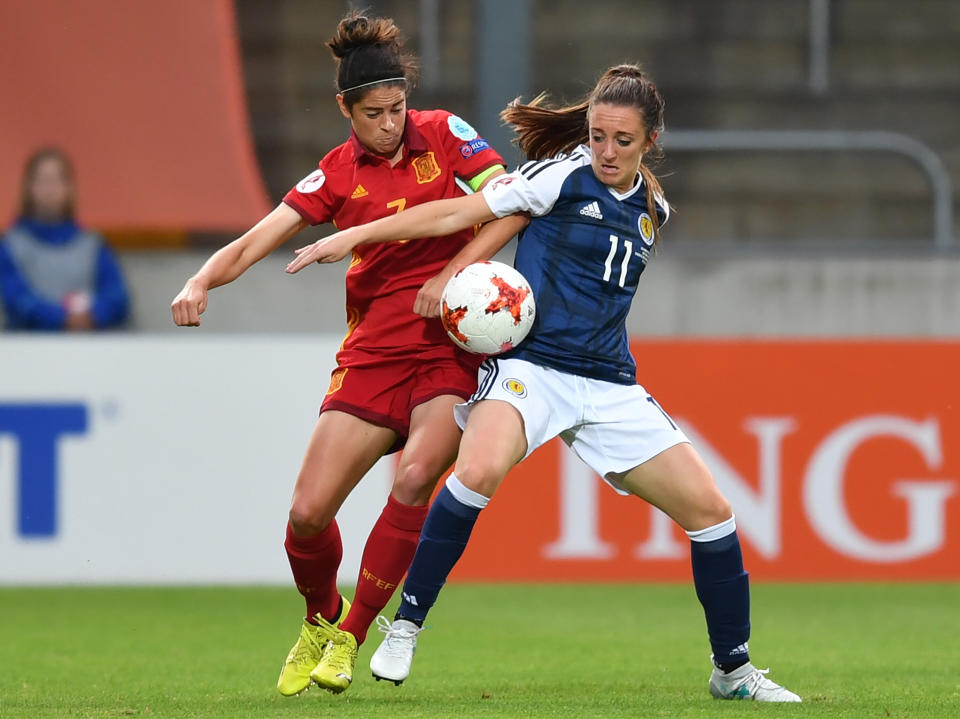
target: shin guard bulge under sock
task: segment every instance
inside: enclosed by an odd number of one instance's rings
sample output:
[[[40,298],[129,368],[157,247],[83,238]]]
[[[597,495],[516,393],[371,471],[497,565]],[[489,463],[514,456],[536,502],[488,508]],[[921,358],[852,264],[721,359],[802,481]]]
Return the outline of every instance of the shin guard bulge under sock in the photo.
[[[353,634],[359,645],[365,640],[368,628],[389,601],[412,561],[429,507],[404,505],[390,496],[378,520],[371,531],[363,552],[355,597],[347,616],[340,624],[340,628]]]
[[[292,572],[298,591],[304,596],[306,604],[306,616],[310,621],[317,613],[329,621],[335,620],[340,606],[340,596],[336,585],[337,573],[342,556],[342,544],[338,524],[333,520],[327,528],[318,534],[308,537],[297,537],[287,524],[285,546]]]
[[[749,659],[748,642],[750,631],[750,608],[748,575],[743,566],[742,555],[733,517],[725,522],[703,530],[688,533],[691,540],[691,556],[694,580],[697,595],[703,607],[715,663],[727,666],[743,664]]]
[[[403,587],[402,600],[398,614],[415,621],[422,623],[436,599],[450,572],[463,553],[480,512],[488,499],[466,487],[452,474],[443,489],[439,493],[428,514],[413,561]]]

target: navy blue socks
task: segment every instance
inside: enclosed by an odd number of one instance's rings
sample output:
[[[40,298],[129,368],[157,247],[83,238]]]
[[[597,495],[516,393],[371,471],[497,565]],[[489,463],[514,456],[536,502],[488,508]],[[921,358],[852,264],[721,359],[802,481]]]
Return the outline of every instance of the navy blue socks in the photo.
[[[727,673],[749,661],[748,642],[750,631],[749,580],[743,565],[741,549],[733,517],[725,522],[706,529],[687,533],[691,540],[691,556],[694,580],[697,596],[703,606],[715,665]]]
[[[434,603],[450,572],[463,553],[481,509],[486,505],[488,498],[466,487],[452,474],[433,502],[424,524],[415,555],[402,589],[402,600],[396,616],[421,625]]]
[[[735,522],[733,517],[726,521],[703,530],[688,532],[691,542],[691,558],[696,593],[703,607],[715,664],[724,671],[729,672],[749,661],[748,642],[750,632],[749,581],[743,563]],[[421,625],[434,603],[450,572],[463,553],[480,512],[487,504],[488,498],[466,487],[452,474],[435,500],[427,516],[415,555],[402,591],[402,601],[396,616]]]

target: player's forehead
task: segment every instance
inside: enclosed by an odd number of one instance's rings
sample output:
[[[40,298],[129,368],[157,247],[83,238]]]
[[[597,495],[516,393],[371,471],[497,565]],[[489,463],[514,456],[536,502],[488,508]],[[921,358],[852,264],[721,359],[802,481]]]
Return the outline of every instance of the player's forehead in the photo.
[[[645,127],[643,115],[639,109],[632,106],[627,106],[604,103],[598,103],[591,106],[587,116],[590,129],[602,132],[609,135],[626,134],[637,136],[645,136]]]
[[[391,87],[376,87],[372,88],[356,103],[354,107],[362,111],[383,110],[387,110],[395,107],[405,102],[406,96],[406,92],[404,86],[397,86]]]

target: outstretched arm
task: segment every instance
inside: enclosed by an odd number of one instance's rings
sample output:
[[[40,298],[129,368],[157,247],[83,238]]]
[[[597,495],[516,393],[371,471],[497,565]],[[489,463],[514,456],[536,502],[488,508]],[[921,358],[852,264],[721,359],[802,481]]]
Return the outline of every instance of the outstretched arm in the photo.
[[[467,243],[459,253],[436,275],[427,281],[418,292],[414,305],[414,312],[425,317],[434,317],[440,315],[440,300],[443,290],[450,278],[460,270],[473,262],[490,259],[494,255],[514,236],[523,230],[529,224],[530,218],[523,214],[508,216],[485,224],[474,239]]]
[[[233,281],[251,266],[307,226],[307,222],[293,209],[285,204],[280,204],[245,234],[214,253],[194,276],[188,279],[182,290],[174,299],[171,306],[174,322],[181,326],[200,326],[200,316],[205,310],[207,303],[207,291]]]
[[[287,272],[292,274],[315,261],[325,263],[338,261],[351,253],[354,247],[362,244],[431,237],[443,237],[472,226],[496,219],[481,192],[470,195],[425,203],[367,224],[353,227],[331,235],[308,246],[296,250],[297,257],[287,267]]]

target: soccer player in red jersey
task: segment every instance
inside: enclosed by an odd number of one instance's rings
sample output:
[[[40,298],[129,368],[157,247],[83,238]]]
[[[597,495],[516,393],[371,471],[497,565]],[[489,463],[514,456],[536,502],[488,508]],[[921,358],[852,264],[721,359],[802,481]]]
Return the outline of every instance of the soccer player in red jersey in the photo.
[[[346,276],[348,330],[294,489],[285,544],[296,586],[307,602],[300,637],[287,657],[277,685],[283,695],[299,694],[313,681],[335,693],[350,686],[357,650],[375,616],[383,609],[411,562],[435,483],[455,458],[461,433],[453,419],[453,406],[469,397],[476,387],[478,359],[460,351],[447,339],[438,318],[425,319],[414,312],[415,305],[435,304],[444,278],[463,265],[450,262],[468,243],[476,259],[488,256],[527,222],[513,216],[486,225],[475,239],[473,229],[444,237],[364,246],[354,254]],[[332,222],[341,230],[403,211],[405,207],[464,194],[458,181],[476,191],[504,170],[504,161],[465,121],[443,110],[418,112],[406,108],[406,95],[414,76],[414,61],[403,53],[398,30],[391,19],[369,18],[354,12],[342,19],[329,45],[337,61],[338,106],[353,128],[349,140],[326,155],[317,168],[286,194],[281,204],[244,235],[216,252],[187,283],[171,304],[176,325],[198,327],[209,289],[228,283],[306,226]],[[343,550],[335,516],[345,498],[380,457],[404,447],[388,501],[366,542],[353,606],[339,594],[335,581]],[[344,632],[357,641],[332,643],[333,632]]]

